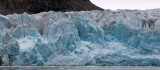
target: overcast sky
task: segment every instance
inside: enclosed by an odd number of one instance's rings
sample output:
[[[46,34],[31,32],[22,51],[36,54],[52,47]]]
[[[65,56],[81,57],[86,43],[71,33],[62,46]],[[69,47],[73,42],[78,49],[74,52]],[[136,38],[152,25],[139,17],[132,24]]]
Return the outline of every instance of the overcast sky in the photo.
[[[114,9],[112,10],[121,9],[140,9],[144,10],[147,9],[160,8],[160,0],[91,0],[92,2],[93,3],[102,8],[107,9]]]

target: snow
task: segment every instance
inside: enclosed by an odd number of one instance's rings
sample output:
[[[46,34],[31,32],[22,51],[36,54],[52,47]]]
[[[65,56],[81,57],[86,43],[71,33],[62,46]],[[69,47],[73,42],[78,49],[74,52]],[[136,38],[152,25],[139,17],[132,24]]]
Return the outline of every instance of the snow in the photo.
[[[20,52],[31,52],[29,51],[33,49],[35,45],[35,41],[31,40],[27,38],[21,38],[23,39],[18,39],[17,41],[19,44],[19,48]]]
[[[159,56],[160,52],[160,17],[159,12],[160,14],[160,9],[156,9],[154,10],[110,10],[100,11],[94,10],[96,11],[64,12],[54,12],[52,11],[29,15],[27,13],[21,14],[16,14],[4,16],[0,14],[0,55],[3,59],[1,65],[5,66],[9,65],[14,66],[58,66],[56,65],[63,66],[67,65],[72,66],[72,65],[77,66],[134,66],[160,66],[160,60]],[[143,21],[147,23],[143,23],[142,19],[146,19]]]

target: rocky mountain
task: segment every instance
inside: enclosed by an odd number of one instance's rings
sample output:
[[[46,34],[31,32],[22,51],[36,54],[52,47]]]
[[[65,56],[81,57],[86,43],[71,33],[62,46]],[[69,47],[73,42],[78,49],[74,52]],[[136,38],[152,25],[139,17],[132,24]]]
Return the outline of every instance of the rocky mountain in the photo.
[[[45,11],[51,11],[49,10],[56,11],[78,11],[85,10],[83,11],[96,10],[104,10],[101,8],[96,6],[89,1],[91,0],[0,0],[0,13],[4,15],[9,14],[18,13],[22,13],[26,12],[30,14],[39,13]]]

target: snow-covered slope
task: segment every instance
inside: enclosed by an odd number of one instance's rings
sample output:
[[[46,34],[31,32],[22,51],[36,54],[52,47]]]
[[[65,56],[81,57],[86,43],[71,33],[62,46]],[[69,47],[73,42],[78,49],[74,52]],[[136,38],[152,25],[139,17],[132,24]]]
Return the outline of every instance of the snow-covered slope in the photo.
[[[4,16],[0,14],[0,57],[1,65],[6,66],[4,65],[23,66],[25,65],[30,66],[39,66],[62,65],[69,65],[92,66],[133,66],[160,66],[160,10],[158,9],[156,10],[147,10],[143,11],[139,10],[119,10],[115,11],[111,10],[101,11],[92,11],[70,12],[64,12],[66,13],[58,12],[45,12],[37,14],[29,15],[25,13],[23,14],[16,14]]]

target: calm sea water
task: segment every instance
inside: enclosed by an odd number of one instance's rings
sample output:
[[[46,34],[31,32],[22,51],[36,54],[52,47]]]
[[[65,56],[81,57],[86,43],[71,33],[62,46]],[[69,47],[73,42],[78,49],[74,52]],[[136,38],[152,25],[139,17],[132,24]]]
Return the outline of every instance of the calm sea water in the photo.
[[[160,67],[106,67],[92,66],[86,67],[88,66],[46,66],[40,67],[41,66],[36,67],[38,66],[34,67],[33,66],[29,66],[25,67],[27,66],[23,67],[22,66],[20,67],[11,67],[7,66],[9,67],[0,67],[0,70],[160,70]]]

